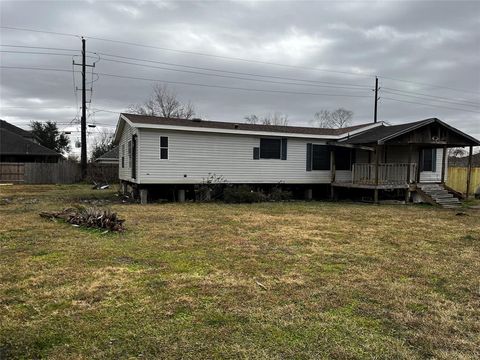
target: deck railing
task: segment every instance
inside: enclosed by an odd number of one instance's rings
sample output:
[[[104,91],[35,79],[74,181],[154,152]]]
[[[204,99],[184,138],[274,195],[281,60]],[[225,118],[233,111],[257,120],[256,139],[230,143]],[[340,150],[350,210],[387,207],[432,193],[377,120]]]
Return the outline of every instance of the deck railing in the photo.
[[[401,184],[405,184],[414,182],[416,171],[416,163],[407,164],[409,163],[380,163],[378,166],[378,185]],[[357,184],[361,184],[376,185],[376,165],[368,163],[354,163],[352,169],[352,183]]]

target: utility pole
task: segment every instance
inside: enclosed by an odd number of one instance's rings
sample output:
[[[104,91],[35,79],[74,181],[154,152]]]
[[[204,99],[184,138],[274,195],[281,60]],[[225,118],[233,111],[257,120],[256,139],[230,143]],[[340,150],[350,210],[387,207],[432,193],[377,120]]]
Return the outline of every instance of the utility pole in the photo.
[[[378,95],[378,78],[376,75],[375,80],[375,93],[374,110],[374,123],[377,123],[377,113]]]
[[[81,160],[82,180],[85,180],[86,176],[87,166],[87,154],[86,131],[86,41],[82,36],[82,107],[81,130],[81,141],[82,145],[81,150]]]
[[[81,170],[82,180],[85,180],[87,172],[87,150],[86,127],[87,127],[86,120],[86,102],[87,104],[86,95],[86,67],[94,67],[96,64],[90,65],[86,64],[86,40],[82,36],[82,63],[78,64],[73,61],[73,65],[82,66],[82,89],[82,105],[81,128]]]

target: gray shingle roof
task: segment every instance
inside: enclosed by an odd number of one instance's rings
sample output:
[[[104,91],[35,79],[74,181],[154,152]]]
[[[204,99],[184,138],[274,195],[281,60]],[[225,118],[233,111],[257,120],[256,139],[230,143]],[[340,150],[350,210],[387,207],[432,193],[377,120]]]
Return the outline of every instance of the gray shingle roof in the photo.
[[[0,119],[0,129],[4,129],[9,131],[10,132],[21,136],[25,138],[32,139],[34,139],[34,135],[29,131],[22,129],[21,128],[9,123],[6,121]]]
[[[357,125],[339,129],[307,127],[287,126],[267,125],[251,124],[227,122],[210,121],[204,120],[199,121],[183,119],[131,114],[123,113],[122,115],[129,119],[132,123],[137,124],[166,125],[191,127],[233,130],[260,131],[269,132],[292,133],[314,135],[341,135],[367,126],[371,126],[372,123]]]
[[[424,120],[397,125],[386,126],[385,124],[366,131],[352,137],[344,141],[345,143],[354,144],[364,144],[381,143],[384,141],[418,128],[435,122],[455,132],[459,135],[466,139],[467,142],[472,143],[472,145],[478,145],[480,142],[476,139],[447,124],[436,118],[430,118]]]
[[[119,157],[119,150],[118,146],[112,149],[96,159],[96,160],[105,159],[118,159]]]
[[[36,143],[16,133],[10,131],[0,126],[0,155],[32,155],[55,156],[62,156],[54,151]]]

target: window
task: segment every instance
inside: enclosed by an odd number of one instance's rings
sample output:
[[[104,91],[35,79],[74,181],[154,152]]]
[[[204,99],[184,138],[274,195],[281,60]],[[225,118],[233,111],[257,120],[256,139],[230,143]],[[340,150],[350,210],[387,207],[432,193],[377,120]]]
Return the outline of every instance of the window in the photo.
[[[160,138],[160,159],[165,160],[163,159],[168,159],[169,155],[168,148],[168,137],[162,136]]]
[[[330,150],[328,146],[324,145],[317,145],[308,143],[307,146],[307,157],[306,155],[307,162],[307,166],[306,171],[316,170],[330,170]]]
[[[423,149],[422,152],[422,171],[430,171],[435,172],[436,170],[436,149],[428,148],[430,149]]]
[[[329,147],[324,145],[315,145],[315,143],[312,147],[312,170],[330,170],[330,154]]]
[[[125,144],[122,144],[122,150],[121,163],[121,167],[124,168],[125,152]]]
[[[127,145],[128,149],[128,157],[129,167],[131,167],[132,163],[132,142],[133,141],[129,140]]]
[[[350,148],[335,147],[334,153],[335,155],[335,166],[336,170],[351,170],[352,158],[353,154],[354,156],[353,150],[349,149]]]
[[[278,159],[287,160],[287,138],[261,138],[260,141],[259,158],[264,159]],[[254,150],[254,159],[256,159],[255,154],[255,147]]]

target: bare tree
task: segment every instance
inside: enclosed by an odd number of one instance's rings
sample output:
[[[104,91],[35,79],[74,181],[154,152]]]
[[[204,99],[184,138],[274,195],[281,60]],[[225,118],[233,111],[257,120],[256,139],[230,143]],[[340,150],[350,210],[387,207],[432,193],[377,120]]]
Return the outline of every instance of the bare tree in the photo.
[[[314,118],[312,122],[317,126],[321,128],[342,128],[346,127],[350,125],[353,117],[353,112],[349,110],[342,108],[338,108],[337,110],[331,111],[324,109],[320,110],[319,112],[315,113]]]
[[[463,148],[459,147],[455,148],[449,148],[448,151],[448,156],[451,157],[459,158],[463,157],[467,155],[467,151]]]
[[[180,100],[178,98],[177,94],[168,88],[167,85],[156,84],[153,88],[153,93],[150,99],[144,103],[130,106],[129,111],[134,113],[143,115],[160,116],[170,118],[179,118],[190,119],[196,114],[193,106],[190,102],[184,103]]]
[[[256,124],[269,125],[284,126],[288,126],[288,115],[277,112],[273,113],[275,114],[270,114],[270,113],[265,116],[258,116],[254,114],[248,115],[244,117],[244,118],[248,124]]]
[[[93,144],[91,146],[91,157],[92,159],[96,159],[114,148],[115,146],[113,143],[113,134],[109,132],[105,129],[102,130],[95,139]]]

